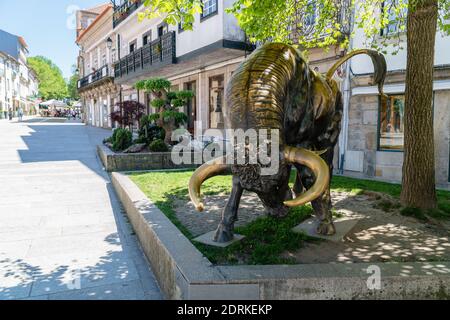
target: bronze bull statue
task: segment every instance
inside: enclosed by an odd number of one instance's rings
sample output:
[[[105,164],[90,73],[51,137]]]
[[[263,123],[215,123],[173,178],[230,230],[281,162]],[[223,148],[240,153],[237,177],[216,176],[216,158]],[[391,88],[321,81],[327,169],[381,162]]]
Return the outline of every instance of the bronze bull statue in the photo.
[[[247,164],[228,164],[224,157],[209,162],[200,167],[192,176],[189,186],[190,197],[199,212],[204,210],[200,192],[201,185],[205,180],[218,175],[233,174],[232,192],[227,204],[223,211],[223,217],[213,241],[220,242],[227,242],[233,239],[234,224],[237,220],[239,203],[244,190],[255,192],[261,200],[269,215],[280,217],[286,216],[290,207],[301,206],[311,202],[316,216],[319,221],[317,232],[323,235],[332,235],[336,232],[333,222],[331,210],[330,182],[332,175],[334,151],[340,133],[343,108],[342,95],[333,76],[340,66],[355,55],[366,54],[370,56],[375,66],[374,83],[378,85],[380,94],[383,98],[382,89],[386,74],[386,62],[384,56],[373,50],[358,50],[350,53],[338,61],[325,76],[312,70],[300,52],[291,46],[278,43],[270,43],[259,48],[244,61],[234,73],[229,83],[226,94],[226,105],[223,110],[227,129],[254,129],[279,130],[279,141],[280,149],[277,155],[270,155],[279,157],[279,165],[277,174],[264,176],[260,174],[260,166]],[[288,186],[292,165],[298,170],[293,190]]]

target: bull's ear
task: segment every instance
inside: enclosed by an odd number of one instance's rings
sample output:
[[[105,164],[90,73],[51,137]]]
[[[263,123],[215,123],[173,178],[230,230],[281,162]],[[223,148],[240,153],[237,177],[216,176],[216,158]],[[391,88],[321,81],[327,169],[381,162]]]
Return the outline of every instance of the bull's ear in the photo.
[[[318,119],[327,114],[334,106],[334,98],[332,90],[325,79],[319,74],[313,71],[313,103],[314,119]]]

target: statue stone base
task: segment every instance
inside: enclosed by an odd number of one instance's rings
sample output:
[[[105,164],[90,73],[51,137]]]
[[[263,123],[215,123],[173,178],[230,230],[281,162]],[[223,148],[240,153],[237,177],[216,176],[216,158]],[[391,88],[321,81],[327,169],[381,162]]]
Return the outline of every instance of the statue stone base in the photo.
[[[294,232],[299,233],[303,233],[310,237],[323,239],[334,242],[341,242],[350,232],[356,225],[360,219],[352,218],[344,218],[335,220],[334,225],[337,232],[333,235],[328,236],[326,235],[322,235],[317,232],[320,222],[317,218],[313,217],[305,221],[296,227],[291,230]]]
[[[231,241],[227,242],[216,242],[213,240],[216,233],[216,231],[211,231],[213,232],[210,232],[200,236],[193,240],[193,241],[212,246],[224,248],[229,246],[244,239],[246,237],[238,234],[234,234],[234,238]]]

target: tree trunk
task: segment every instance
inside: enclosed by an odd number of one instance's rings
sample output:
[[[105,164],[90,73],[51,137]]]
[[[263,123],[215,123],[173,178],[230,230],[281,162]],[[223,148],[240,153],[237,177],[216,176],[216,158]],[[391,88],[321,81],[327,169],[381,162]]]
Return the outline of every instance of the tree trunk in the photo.
[[[401,201],[404,206],[425,209],[435,208],[437,203],[435,185],[435,172],[434,139],[432,102],[433,98],[433,73],[435,46],[435,40],[437,28],[438,6],[438,0],[418,0],[410,2],[407,23],[407,57],[405,113],[404,118],[405,128],[403,178],[402,185]]]

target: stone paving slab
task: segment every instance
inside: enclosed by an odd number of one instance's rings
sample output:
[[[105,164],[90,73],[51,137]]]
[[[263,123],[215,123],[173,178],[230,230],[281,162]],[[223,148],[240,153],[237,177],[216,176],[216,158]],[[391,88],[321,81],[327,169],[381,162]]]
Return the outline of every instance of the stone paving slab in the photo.
[[[96,153],[97,146],[111,131],[84,126],[79,123],[67,123],[63,120],[32,119],[22,123],[0,121],[0,136],[2,140],[0,151],[0,229],[0,299],[34,299],[38,300],[57,299],[162,299],[161,292],[130,226],[124,216],[122,208],[113,190],[109,177],[103,170]]]

